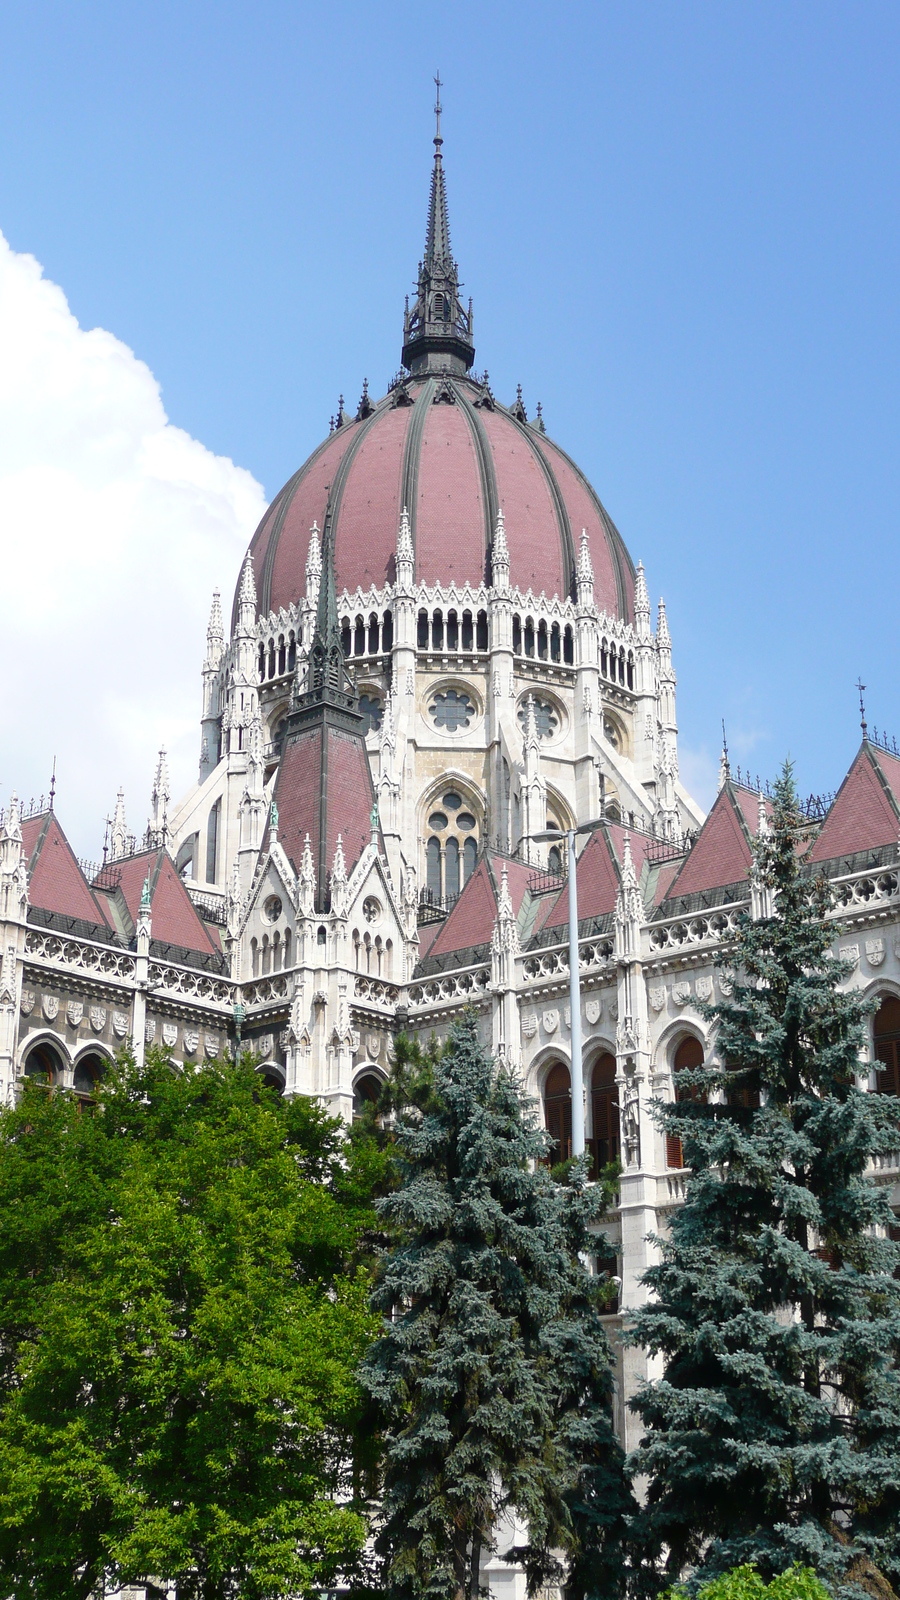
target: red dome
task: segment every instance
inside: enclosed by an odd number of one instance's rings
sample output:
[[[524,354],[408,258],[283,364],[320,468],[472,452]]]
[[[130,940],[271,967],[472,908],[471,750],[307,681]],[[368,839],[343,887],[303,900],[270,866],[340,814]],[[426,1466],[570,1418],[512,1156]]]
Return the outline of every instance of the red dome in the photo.
[[[582,528],[587,530],[595,577],[595,601],[601,610],[633,621],[634,568],[619,533],[584,476],[565,453],[522,415],[496,404],[485,387],[466,376],[427,376],[401,382],[362,419],[344,422],[310,457],[274,500],[250,543],[261,616],[303,599],[310,528],[315,520],[321,530],[329,507],[333,522],[337,592],[381,588],[393,581],[397,534],[403,505],[408,506],[415,549],[417,582],[482,585],[488,573],[488,557],[498,510],[503,510],[513,587],[566,597],[572,590],[574,565]]]

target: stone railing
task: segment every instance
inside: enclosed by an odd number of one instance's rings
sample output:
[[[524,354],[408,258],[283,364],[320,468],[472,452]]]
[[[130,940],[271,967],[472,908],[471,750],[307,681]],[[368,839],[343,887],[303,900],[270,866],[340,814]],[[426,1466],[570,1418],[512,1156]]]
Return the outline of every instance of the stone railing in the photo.
[[[880,903],[896,900],[900,886],[900,878],[896,869],[879,868],[834,881],[832,886],[834,894],[834,914],[841,917],[857,909],[867,913]]]
[[[528,954],[522,959],[522,968],[525,979],[531,982],[550,981],[569,978],[569,955],[567,946],[558,946]],[[579,941],[579,973],[595,972],[609,966],[614,959],[614,941],[611,936]]]
[[[746,908],[745,902],[696,914],[677,918],[664,922],[651,924],[647,930],[651,953],[677,953],[688,948],[706,945],[719,945],[730,942],[735,936],[739,918]]]
[[[47,962],[55,967],[94,978],[102,982],[119,984],[130,987],[134,986],[136,967],[134,954],[29,926],[26,932],[25,957]]]
[[[354,980],[354,999],[383,1008],[391,1008],[399,1004],[400,992],[398,986],[387,981],[362,974],[356,974]]]
[[[290,975],[286,971],[263,976],[242,985],[243,1002],[248,1009],[269,1005],[286,1003],[290,996]]]
[[[199,970],[151,961],[149,968],[149,989],[189,1003],[220,1009],[224,1007],[231,1008],[233,1004],[234,987],[230,980],[214,976]]]
[[[412,1011],[443,1004],[455,1004],[480,997],[489,989],[491,981],[491,969],[489,964],[455,971],[425,979],[411,985],[409,991],[409,1007]]]

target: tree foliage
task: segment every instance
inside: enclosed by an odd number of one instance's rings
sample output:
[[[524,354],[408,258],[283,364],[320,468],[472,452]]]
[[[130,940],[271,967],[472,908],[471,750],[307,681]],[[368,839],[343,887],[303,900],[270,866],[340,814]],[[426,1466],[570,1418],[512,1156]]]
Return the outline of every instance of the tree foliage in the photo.
[[[830,889],[804,866],[805,837],[788,766],[776,787],[771,824],[757,842],[754,868],[760,887],[774,895],[774,916],[742,922],[732,960],[739,969],[732,996],[705,1011],[718,1025],[715,1062],[684,1076],[694,1094],[660,1110],[666,1132],[681,1139],[689,1172],[686,1197],[659,1243],[659,1262],[644,1275],[653,1299],[634,1316],[630,1337],[662,1360],[662,1380],[645,1386],[634,1403],[648,1431],[631,1464],[649,1483],[640,1529],[641,1553],[670,1579],[693,1572],[693,1586],[738,1564],[751,1563],[768,1579],[800,1560],[833,1585],[861,1550],[895,1579],[900,1571],[900,1282],[900,1249],[887,1237],[891,1216],[887,1198],[870,1178],[870,1160],[897,1147],[900,1105],[890,1097],[866,1092],[859,1082],[868,1008],[845,982],[850,969],[831,954]]]
[[[360,1233],[370,1219],[367,1173],[350,1160],[336,1125],[308,1100],[280,1101],[262,1085],[249,1060],[174,1071],[164,1052],[150,1051],[143,1070],[126,1058],[110,1075],[88,1115],[69,1097],[26,1084],[19,1105],[0,1114],[0,1531],[0,1594],[44,1600],[88,1596],[104,1575],[120,1582],[151,1577],[176,1581],[179,1600],[312,1594],[352,1563],[366,1528],[346,1480],[361,1400],[355,1370],[373,1325],[366,1304],[369,1281],[357,1258]]]
[[[583,1163],[567,1188],[554,1183],[542,1165],[548,1146],[512,1073],[482,1050],[471,1016],[455,1028],[445,1054],[426,1062],[407,1041],[400,1046],[400,1077],[392,1090],[398,1186],[378,1203],[389,1240],[372,1301],[385,1317],[382,1334],[364,1362],[363,1376],[384,1426],[382,1520],[377,1540],[384,1586],[392,1596],[477,1597],[481,1558],[512,1543],[515,1517],[520,1518],[516,1558],[525,1568],[531,1590],[555,1572],[554,1547],[568,1553],[572,1593],[613,1594],[621,1577],[621,1545],[630,1503],[611,1417],[611,1360],[602,1320],[602,1281],[591,1276],[579,1256],[599,1247],[591,1229],[610,1197],[586,1184]]]

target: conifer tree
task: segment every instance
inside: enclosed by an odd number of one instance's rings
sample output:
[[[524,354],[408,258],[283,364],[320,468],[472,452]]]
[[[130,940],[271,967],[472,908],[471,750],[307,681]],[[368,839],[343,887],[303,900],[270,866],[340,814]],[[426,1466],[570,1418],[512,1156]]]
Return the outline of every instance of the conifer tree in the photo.
[[[533,1589],[555,1571],[554,1548],[567,1552],[573,1594],[614,1594],[622,1571],[620,1552],[630,1502],[611,1416],[611,1361],[602,1321],[602,1280],[591,1276],[580,1257],[599,1245],[589,1229],[610,1199],[602,1187],[588,1188],[582,1163],[568,1188],[556,1184],[542,1165],[548,1145],[511,1071],[487,1058],[470,1017],[454,1029],[448,1049],[424,1074],[413,1070],[408,1050],[401,1052],[403,1075],[419,1103],[400,1105],[395,1133],[401,1185],[379,1203],[392,1240],[375,1287],[374,1304],[385,1314],[384,1332],[364,1362],[363,1379],[378,1407],[385,1430],[381,1529],[377,1541],[384,1585],[392,1597],[477,1600],[481,1558],[493,1550],[506,1554],[513,1513],[527,1529],[527,1542],[514,1551]]]
[[[900,1574],[900,1248],[889,1240],[890,1207],[870,1176],[870,1158],[897,1148],[900,1102],[864,1088],[867,1005],[845,985],[851,968],[833,955],[830,886],[804,865],[805,832],[788,763],[776,787],[770,824],[756,843],[754,873],[773,915],[743,919],[730,960],[738,972],[731,997],[704,1010],[717,1025],[714,1063],[684,1075],[691,1096],[659,1110],[665,1132],[682,1140],[688,1176],[686,1197],[659,1246],[659,1262],[644,1275],[653,1300],[634,1315],[630,1338],[662,1361],[662,1380],[645,1386],[633,1403],[648,1431],[630,1464],[649,1484],[638,1540],[656,1581],[693,1575],[694,1585],[741,1563],[752,1563],[768,1578],[800,1560],[838,1588],[849,1563],[865,1551],[894,1582]]]

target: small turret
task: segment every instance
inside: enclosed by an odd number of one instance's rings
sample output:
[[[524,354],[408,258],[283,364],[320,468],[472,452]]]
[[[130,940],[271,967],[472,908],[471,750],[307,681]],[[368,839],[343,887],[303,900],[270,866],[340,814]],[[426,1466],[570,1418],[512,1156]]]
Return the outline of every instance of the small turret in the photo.
[[[473,320],[471,299],[466,310],[461,303],[458,267],[452,256],[445,181],[442,162],[440,79],[435,77],[438,93],[435,111],[437,121],[424,259],[419,265],[416,299],[411,311],[407,305],[404,317],[404,338],[401,361],[412,373],[445,372],[464,374],[474,363]]]
[[[246,636],[255,632],[257,605],[257,594],[251,554],[248,550],[242,567],[238,599],[238,633]]]
[[[160,749],[152,791],[150,828],[151,842],[157,848],[167,848],[169,841],[168,809],[170,798],[170,786],[166,750],[164,746]]]
[[[120,787],[117,793],[116,804],[110,830],[110,851],[109,860],[114,861],[123,857],[127,853],[128,847],[127,825],[124,804],[124,790]]]
[[[643,641],[651,639],[651,631],[650,620],[651,610],[643,564],[640,560],[637,566],[634,598],[635,628],[638,638]]]
[[[505,593],[509,591],[510,559],[505,530],[503,511],[499,509],[497,515],[492,551],[492,564],[493,586],[499,592]]]
[[[310,536],[305,570],[306,582],[306,600],[309,607],[315,612],[317,606],[322,564],[320,537],[317,523],[314,519],[310,531]]]
[[[579,608],[591,607],[593,603],[593,595],[594,573],[590,550],[590,546],[586,529],[582,528],[580,547],[576,575],[577,601]]]
[[[206,665],[214,669],[218,668],[224,649],[224,628],[219,588],[214,588],[209,621],[207,631],[207,642]]]
[[[396,583],[399,590],[407,592],[412,590],[414,582],[414,569],[415,557],[408,508],[404,505],[401,516],[398,532],[396,554]]]

